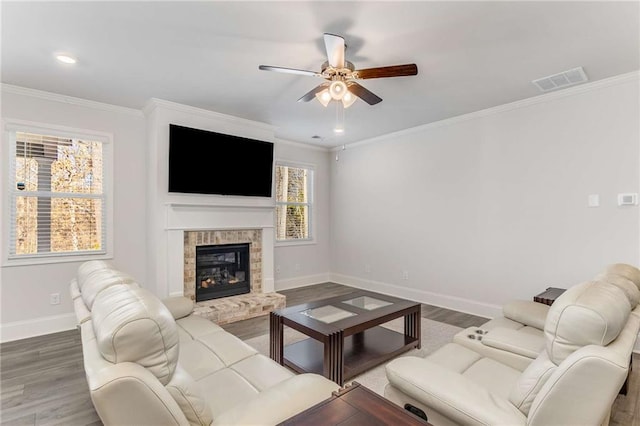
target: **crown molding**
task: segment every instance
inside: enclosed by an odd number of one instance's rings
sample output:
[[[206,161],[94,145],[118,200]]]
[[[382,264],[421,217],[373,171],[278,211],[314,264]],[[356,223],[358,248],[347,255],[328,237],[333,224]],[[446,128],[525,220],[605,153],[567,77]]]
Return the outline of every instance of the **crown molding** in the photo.
[[[324,152],[328,152],[332,149],[329,147],[327,147],[311,144],[299,142],[276,138],[275,141],[280,144],[287,145],[303,149],[307,149],[312,150]]]
[[[90,108],[100,110],[126,114],[138,117],[143,117],[142,111],[137,109],[114,105],[85,99],[29,88],[2,83],[2,92],[15,94],[37,98],[45,100],[53,101]]]
[[[187,114],[200,116],[206,118],[224,121],[232,123],[260,129],[275,132],[276,126],[271,125],[264,123],[216,112],[209,110],[173,102],[157,98],[150,98],[141,111],[147,116],[157,109],[161,108],[183,113]]]
[[[344,149],[378,143],[390,142],[400,137],[440,127],[452,125],[509,111],[527,107],[560,99],[604,88],[632,82],[637,82],[640,78],[640,72],[635,71],[605,79],[583,84],[525,99],[502,105],[481,110],[434,122],[405,129],[380,136],[356,142],[343,146],[331,148],[331,151],[339,151]]]

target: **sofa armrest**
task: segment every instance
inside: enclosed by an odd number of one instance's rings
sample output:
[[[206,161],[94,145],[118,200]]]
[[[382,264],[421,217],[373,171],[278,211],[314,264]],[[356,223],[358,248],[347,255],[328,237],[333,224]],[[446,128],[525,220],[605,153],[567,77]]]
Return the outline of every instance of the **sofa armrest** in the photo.
[[[495,328],[486,333],[481,340],[482,344],[496,349],[506,351],[532,359],[536,358],[544,348],[545,342],[543,334],[537,335],[527,333],[523,333],[516,330],[504,328]]]
[[[396,358],[386,365],[386,372],[390,385],[405,394],[429,407],[455,423],[469,425],[496,425],[500,424],[517,425],[526,425],[526,416],[507,400],[492,393],[458,373],[446,369],[441,366],[426,359],[409,356]]]
[[[215,418],[212,424],[217,426],[226,425],[275,425],[331,397],[333,391],[337,391],[339,386],[325,377],[311,373],[307,373],[294,376],[270,388],[263,391],[254,398],[243,404],[236,405]]]
[[[169,392],[150,371],[135,363],[123,362],[86,374],[93,404],[104,425],[165,425],[188,426],[189,422],[180,408]]]
[[[194,302],[190,299],[186,297],[180,296],[175,296],[162,299],[163,304],[167,307],[170,312],[175,320],[185,317],[189,315],[193,312],[194,306]]]
[[[524,300],[514,300],[503,305],[503,316],[512,320],[538,329],[543,330],[546,319],[550,306],[536,302]]]

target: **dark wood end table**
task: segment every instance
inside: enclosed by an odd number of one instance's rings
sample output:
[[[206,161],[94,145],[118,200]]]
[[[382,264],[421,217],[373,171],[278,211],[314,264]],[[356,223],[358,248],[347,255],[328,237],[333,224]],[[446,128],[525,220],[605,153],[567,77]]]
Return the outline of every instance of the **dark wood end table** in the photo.
[[[281,426],[329,426],[338,425],[361,426],[393,425],[398,426],[402,425],[433,426],[429,423],[354,381],[351,385],[334,392],[330,398],[280,423]]]
[[[563,288],[548,287],[545,291],[533,297],[534,302],[542,303],[548,305],[552,305],[555,300],[563,293],[567,290]]]

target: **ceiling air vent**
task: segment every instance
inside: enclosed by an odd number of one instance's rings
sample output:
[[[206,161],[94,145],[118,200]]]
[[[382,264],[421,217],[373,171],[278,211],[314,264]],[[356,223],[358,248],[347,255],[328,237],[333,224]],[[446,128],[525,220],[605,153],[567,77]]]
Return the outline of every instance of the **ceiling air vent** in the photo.
[[[541,91],[545,92],[562,88],[585,82],[588,80],[588,79],[582,67],[579,67],[532,81],[532,83],[538,87]]]

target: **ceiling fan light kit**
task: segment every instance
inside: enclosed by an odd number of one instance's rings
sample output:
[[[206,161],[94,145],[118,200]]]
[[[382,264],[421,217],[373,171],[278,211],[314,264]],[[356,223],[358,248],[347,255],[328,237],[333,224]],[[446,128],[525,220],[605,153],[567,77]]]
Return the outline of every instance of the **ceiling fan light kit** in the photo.
[[[301,97],[297,102],[308,102],[315,98],[326,108],[333,100],[347,109],[359,98],[370,105],[375,105],[383,100],[355,81],[361,79],[397,77],[418,75],[417,64],[407,64],[356,70],[354,65],[345,59],[346,44],[344,38],[334,34],[324,33],[324,42],[328,60],[322,64],[320,72],[264,65],[259,66],[259,70],[271,71],[324,78],[327,82],[322,83]]]

